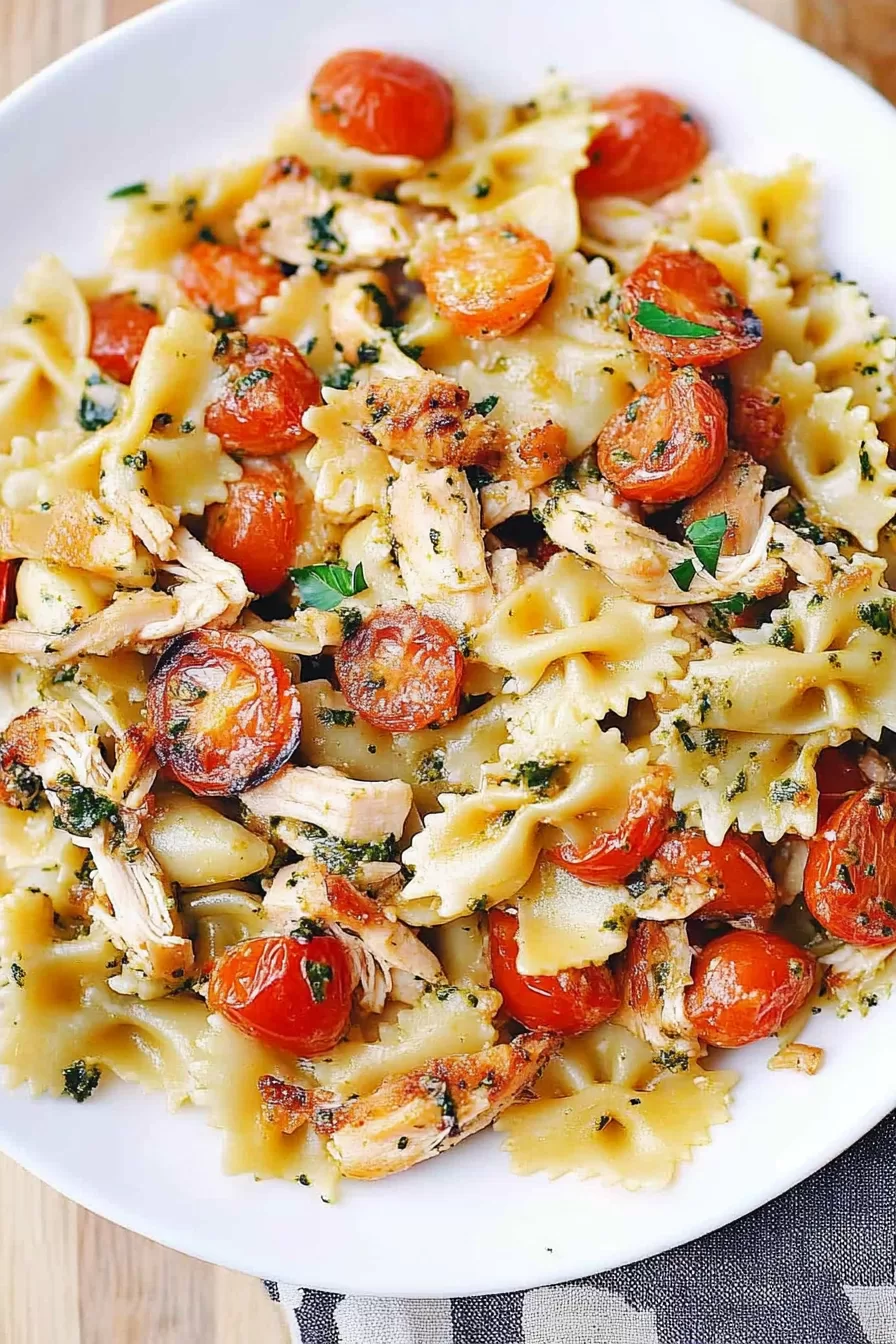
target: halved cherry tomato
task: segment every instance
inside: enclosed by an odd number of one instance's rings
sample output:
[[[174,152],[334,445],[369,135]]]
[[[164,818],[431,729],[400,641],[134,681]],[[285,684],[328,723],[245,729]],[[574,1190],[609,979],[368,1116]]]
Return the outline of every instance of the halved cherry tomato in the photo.
[[[295,474],[288,460],[273,458],[248,458],[243,461],[243,474],[241,479],[228,485],[226,503],[211,505],[207,510],[206,544],[214,554],[237,565],[250,589],[261,597],[271,593],[283,583],[294,560],[297,530],[296,485]]]
[[[712,1047],[735,1048],[768,1036],[779,1030],[808,997],[814,982],[815,959],[808,952],[776,934],[751,930],[733,930],[711,942],[697,954],[692,969],[693,984],[685,991],[685,1010],[699,1037]]]
[[[598,107],[609,115],[610,121],[593,139],[588,149],[589,166],[576,175],[576,191],[584,199],[607,195],[635,197],[649,202],[685,183],[708,152],[708,141],[702,126],[680,102],[659,91],[624,87],[598,103]]]
[[[628,405],[609,419],[598,438],[598,465],[603,475],[626,497],[653,504],[669,504],[698,494],[714,479],[724,461],[727,444],[727,408],[723,397],[691,367],[658,374]]]
[[[752,349],[762,341],[762,323],[743,303],[716,266],[693,251],[668,251],[656,246],[641,265],[627,277],[622,288],[622,306],[630,316],[630,335],[635,346],[655,358],[667,359],[674,365],[711,366]],[[665,335],[638,321],[639,304],[653,303],[666,314],[713,329],[716,334],[695,337]]]
[[[204,628],[173,639],[163,653],[149,681],[146,709],[158,761],[184,786],[197,795],[235,795],[266,781],[285,763],[299,744],[301,725],[301,701],[284,665],[250,635],[232,630]]]
[[[695,913],[695,918],[725,920],[748,918],[768,920],[777,908],[776,887],[761,857],[739,833],[730,830],[720,845],[712,846],[701,831],[686,830],[668,836],[655,852],[645,878],[648,883],[687,883],[692,889],[695,884],[717,893]]]
[[[453,94],[447,82],[429,66],[409,58],[373,50],[345,50],[328,59],[315,74],[310,91],[312,121],[319,131],[336,136],[345,143],[375,154],[404,155],[426,159],[435,157],[448,147],[453,122]]]
[[[626,811],[618,826],[614,830],[597,834],[584,851],[569,843],[547,850],[546,857],[586,883],[598,884],[609,881],[621,881],[636,870],[661,844],[672,815],[671,796],[667,773],[658,769],[650,773],[631,790]]]
[[[896,790],[872,786],[850,796],[838,806],[824,826],[809,843],[809,852],[804,877],[804,898],[811,913],[832,935],[859,946],[896,945]]]
[[[732,395],[730,418],[730,433],[733,441],[761,463],[767,462],[775,455],[782,441],[786,424],[786,418],[778,397],[760,387],[735,389]]]
[[[108,376],[123,384],[130,384],[149,331],[161,321],[154,305],[140,302],[133,293],[122,292],[90,300],[91,336],[89,355]]]
[[[337,679],[347,703],[369,723],[390,732],[410,732],[457,717],[464,663],[454,632],[440,620],[420,613],[408,603],[379,607],[339,649],[334,657]]]
[[[305,359],[288,340],[281,338],[236,335],[228,343],[225,384],[223,389],[209,405],[205,417],[206,429],[219,436],[225,449],[263,456],[272,456],[289,451],[310,437],[302,425],[302,415],[312,406],[321,404],[320,380]]]
[[[274,185],[285,180],[299,181],[303,179],[309,175],[309,170],[305,163],[296,155],[283,155],[277,157],[268,164],[264,172],[261,185],[264,187]]]
[[[238,943],[225,950],[212,967],[208,989],[208,1006],[240,1031],[271,1046],[301,1057],[313,1057],[329,1050],[344,1036],[352,1007],[352,975],[348,954],[338,938],[307,920],[307,935],[259,937]]]
[[[826,822],[843,801],[851,795],[867,787],[868,781],[859,768],[855,755],[855,748],[851,742],[840,747],[826,748],[820,753],[816,762],[816,780],[819,793],[817,830]]]
[[[421,261],[420,274],[428,296],[436,308],[460,334],[481,339],[491,339],[515,333],[530,320],[545,298],[554,274],[554,263],[550,249],[544,241],[519,226],[508,224],[478,228],[454,235],[434,244]]]
[[[179,283],[193,303],[212,314],[218,325],[227,328],[242,326],[251,317],[258,313],[262,298],[278,292],[283,275],[278,265],[239,248],[200,240],[192,246],[181,259],[178,275]]]
[[[517,970],[518,941],[518,915],[499,908],[493,908],[488,915],[490,957],[493,983],[502,996],[505,1011],[518,1022],[532,1030],[549,1030],[571,1035],[582,1033],[606,1020],[618,1009],[620,1000],[612,973],[606,965],[565,969],[555,976],[525,976]]]
[[[0,561],[0,625],[13,618],[16,606],[16,578],[18,567],[18,562],[14,560]]]

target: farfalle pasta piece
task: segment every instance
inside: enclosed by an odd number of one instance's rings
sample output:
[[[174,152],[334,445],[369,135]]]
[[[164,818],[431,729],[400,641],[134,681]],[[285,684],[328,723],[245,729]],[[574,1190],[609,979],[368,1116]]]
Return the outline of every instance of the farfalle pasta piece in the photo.
[[[43,506],[74,489],[99,494],[99,474],[102,443],[97,444],[95,437],[74,426],[70,428],[38,430],[33,439],[17,434],[12,438],[8,452],[0,456],[0,499],[7,508],[22,509],[35,505]]]
[[[329,318],[330,291],[317,271],[310,267],[301,269],[293,276],[282,281],[278,293],[261,298],[260,312],[246,321],[245,330],[249,335],[278,337],[290,341],[303,356],[319,376],[323,377],[330,372],[338,361]]]
[[[95,368],[87,362],[90,340],[90,319],[85,301],[73,278],[57,258],[49,255],[43,257],[28,270],[16,292],[13,305],[0,324],[0,359],[14,357],[37,367],[59,412],[74,417],[85,377]]]
[[[517,969],[524,975],[555,975],[567,968],[604,963],[612,955],[624,949],[633,915],[628,889],[620,883],[584,883],[566,870],[541,857],[527,882],[514,898],[518,910]]]
[[[852,389],[854,404],[867,406],[874,420],[882,421],[892,412],[896,390],[896,344],[889,320],[873,311],[868,297],[855,282],[846,281],[840,275],[817,274],[802,283],[797,290],[797,301],[806,312],[805,348],[802,357],[813,362],[820,386],[827,391],[844,386]]]
[[[306,471],[312,477],[315,502],[328,518],[341,524],[350,525],[383,508],[387,484],[393,474],[387,455],[378,447],[367,442],[351,420],[355,404],[353,392],[325,388],[324,392],[325,404],[308,410],[303,417],[303,426],[318,439],[306,456]]]

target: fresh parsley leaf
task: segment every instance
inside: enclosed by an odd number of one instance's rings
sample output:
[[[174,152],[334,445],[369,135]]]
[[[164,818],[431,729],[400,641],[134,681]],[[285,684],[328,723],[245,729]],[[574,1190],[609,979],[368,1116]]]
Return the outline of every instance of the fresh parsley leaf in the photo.
[[[147,184],[143,181],[139,181],[116,189],[109,193],[108,199],[120,199],[135,196],[142,196],[147,194]]]
[[[715,576],[721,549],[728,523],[727,514],[719,513],[697,520],[685,529],[685,535],[692,544],[697,558],[710,575]]]
[[[634,319],[640,325],[658,334],[675,338],[692,338],[716,336],[720,333],[717,328],[689,321],[665,310],[653,302],[641,300]]]
[[[362,564],[358,563],[353,570],[343,564],[319,564],[290,570],[290,576],[297,587],[304,605],[326,611],[335,609],[344,597],[355,595],[365,590],[368,585],[364,576]]]

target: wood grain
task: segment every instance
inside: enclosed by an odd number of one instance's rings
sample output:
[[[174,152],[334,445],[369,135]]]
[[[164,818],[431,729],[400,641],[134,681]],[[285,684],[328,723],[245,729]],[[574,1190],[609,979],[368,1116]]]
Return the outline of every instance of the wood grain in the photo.
[[[286,1344],[285,1321],[255,1280],[174,1253],[81,1210],[4,1158],[0,1159],[0,1344],[224,1344]],[[748,8],[806,38],[876,83],[896,100],[896,0],[744,0]],[[99,32],[151,7],[152,0],[0,0],[0,97],[55,58]]]

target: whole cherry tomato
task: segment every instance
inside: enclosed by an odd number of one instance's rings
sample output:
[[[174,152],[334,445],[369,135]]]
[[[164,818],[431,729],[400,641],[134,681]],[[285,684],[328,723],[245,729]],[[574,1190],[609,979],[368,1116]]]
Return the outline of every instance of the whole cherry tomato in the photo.
[[[622,880],[636,870],[661,844],[672,816],[671,795],[666,771],[658,769],[651,772],[632,789],[625,814],[614,830],[597,834],[583,851],[568,842],[546,851],[546,857],[584,882],[597,884]]]
[[[453,94],[447,82],[429,66],[409,58],[373,50],[346,50],[328,59],[315,74],[310,91],[311,118],[318,131],[336,136],[346,144],[377,154],[404,155],[426,159],[439,155],[449,146],[453,117]]]
[[[649,202],[685,183],[708,153],[708,142],[703,127],[680,102],[659,91],[624,87],[596,105],[610,117],[608,123],[593,139],[588,149],[589,166],[579,172],[576,178],[576,190],[584,200],[606,195],[629,196]]]
[[[231,946],[213,964],[208,985],[208,1006],[242,1032],[273,1047],[301,1057],[312,1057],[329,1051],[344,1036],[350,1015],[353,984],[348,954],[338,938],[310,920],[301,921],[296,936],[257,937]]]
[[[197,795],[235,795],[260,784],[274,775],[298,747],[301,728],[301,701],[284,665],[259,642],[246,633],[227,629],[204,628],[173,639],[163,653],[149,681],[146,704],[147,718],[158,760],[184,786]]]
[[[896,790],[872,786],[846,797],[811,840],[804,876],[804,898],[811,913],[831,935],[862,947],[896,944]]]
[[[713,893],[712,899],[695,912],[694,918],[721,920],[750,919],[763,920],[771,918],[777,907],[776,887],[762,859],[743,837],[734,831],[729,831],[720,845],[712,846],[701,831],[685,830],[668,836],[656,851],[644,879],[649,883],[686,883],[692,889],[696,883]]]
[[[819,793],[818,816],[818,830],[827,821],[843,801],[851,795],[867,787],[868,781],[859,769],[853,744],[847,743],[842,746],[825,748],[819,755],[816,764],[816,780]]]
[[[309,408],[321,403],[320,382],[310,365],[289,341],[278,337],[244,337],[239,334],[228,341],[228,348],[222,358],[225,362],[224,387],[206,409],[205,428],[219,436],[225,449],[261,456],[271,456],[289,451],[311,437],[302,425],[302,417]]]
[[[685,992],[685,1010],[699,1037],[709,1045],[726,1048],[736,1048],[773,1034],[796,1012],[810,994],[814,979],[815,960],[808,952],[776,934],[751,930],[734,930],[711,942],[696,955],[692,969],[693,982]]]
[[[133,293],[122,292],[91,300],[89,307],[91,322],[91,340],[89,355],[108,376],[123,384],[130,384],[149,331],[159,323],[158,312],[153,305],[140,302]]]
[[[521,227],[508,224],[477,228],[445,238],[428,249],[420,264],[421,278],[431,302],[461,335],[483,339],[490,339],[515,333],[530,320],[545,298],[554,274],[554,264],[550,249],[544,241]]]
[[[732,392],[730,420],[730,434],[733,442],[742,448],[760,463],[767,463],[775,456],[782,442],[786,425],[786,418],[779,398],[761,387],[736,389]]]
[[[724,462],[727,443],[727,408],[723,397],[691,367],[658,374],[630,404],[609,418],[598,438],[598,464],[602,474],[626,497],[647,503],[668,504],[699,494],[714,478]]]
[[[243,476],[227,486],[227,501],[222,504],[213,504],[206,511],[206,544],[214,554],[237,565],[250,589],[259,596],[270,594],[283,583],[294,560],[297,530],[296,485],[295,474],[288,460],[280,458],[248,458],[243,461]]]
[[[193,303],[212,314],[218,326],[228,329],[241,326],[259,312],[262,298],[277,293],[284,277],[278,265],[239,248],[206,241],[198,241],[181,258],[178,275],[179,283]]]
[[[500,908],[494,908],[488,913],[489,943],[493,985],[502,995],[505,1012],[530,1029],[555,1031],[570,1035],[580,1034],[608,1019],[619,1007],[619,995],[611,972],[606,965],[567,969],[554,976],[525,976],[516,968],[518,919],[516,915]]]

